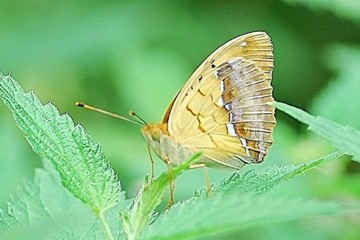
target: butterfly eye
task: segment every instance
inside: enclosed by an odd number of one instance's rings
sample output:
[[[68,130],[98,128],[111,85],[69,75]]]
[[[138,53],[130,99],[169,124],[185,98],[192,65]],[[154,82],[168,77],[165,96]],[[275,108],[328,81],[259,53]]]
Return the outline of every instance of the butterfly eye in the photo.
[[[159,142],[160,138],[162,134],[160,129],[156,128],[152,128],[154,129],[151,129],[151,136],[152,140]]]

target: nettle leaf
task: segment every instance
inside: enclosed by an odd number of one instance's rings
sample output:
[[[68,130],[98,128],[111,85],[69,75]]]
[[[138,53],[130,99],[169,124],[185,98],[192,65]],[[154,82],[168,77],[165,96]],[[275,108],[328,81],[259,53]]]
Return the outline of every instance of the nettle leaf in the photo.
[[[107,239],[107,235],[104,232],[101,222],[94,212],[84,204],[72,195],[63,187],[56,171],[48,166],[44,161],[45,169],[36,169],[35,174],[35,179],[32,181],[25,181],[23,187],[18,191],[16,195],[11,197],[7,204],[6,210],[0,210],[0,239],[92,239]],[[106,215],[112,221],[118,225],[118,219],[117,212],[115,210]]]
[[[152,225],[144,231],[141,239],[170,239],[174,240],[189,239],[219,239],[228,234],[232,234],[241,232],[251,227],[255,228],[266,225],[283,222],[303,219],[313,216],[317,216],[341,214],[348,212],[356,213],[360,212],[360,205],[356,203],[352,205],[344,205],[332,202],[321,201],[305,199],[295,199],[284,196],[281,192],[274,193],[268,191],[277,185],[315,168],[320,167],[329,161],[341,157],[343,153],[339,151],[322,158],[306,162],[297,166],[288,165],[282,166],[274,166],[259,172],[251,170],[244,173],[238,172],[234,174],[229,178],[224,180],[222,184],[218,187],[213,187],[213,192],[211,197],[205,197],[205,188],[198,196],[177,204],[167,212],[160,215]]]
[[[312,216],[341,214],[347,211],[360,212],[359,206],[342,206],[336,203],[318,201],[303,199],[292,199],[284,196],[280,196],[268,191],[280,183],[320,166],[331,160],[336,159],[344,154],[339,151],[322,158],[311,161],[295,166],[274,166],[266,169],[261,172],[256,172],[252,170],[244,173],[238,172],[227,179],[218,187],[213,187],[212,197],[206,197],[206,189],[202,189],[197,196],[189,199],[183,202],[178,203],[167,212],[159,215],[153,224],[144,229],[141,235],[141,239],[209,239],[216,234],[227,234],[243,231],[250,227],[262,226],[265,224],[270,224],[306,218]]]
[[[273,224],[277,222],[287,221],[314,216],[329,214],[334,214],[343,212],[344,208],[334,203],[309,200],[297,200],[266,194],[261,195],[247,194],[241,195],[233,193],[226,195],[216,195],[209,198],[195,198],[186,202],[176,204],[168,213],[160,215],[156,221],[149,228],[144,231],[142,239],[170,239],[174,240],[187,239],[214,239],[214,234],[223,234],[244,231],[250,227],[261,226],[265,224]],[[222,239],[218,235],[215,239]]]
[[[0,96],[4,103],[10,108],[17,123],[30,145],[37,154],[50,160],[60,175],[63,185],[76,197],[92,208],[95,212],[99,213],[116,204],[119,198],[121,188],[117,177],[110,165],[108,161],[106,161],[100,146],[94,143],[90,137],[80,125],[75,126],[71,119],[67,114],[61,115],[55,107],[50,103],[43,106],[36,95],[33,92],[25,93],[18,83],[9,75],[5,76],[0,72]]]
[[[295,107],[290,106],[284,103],[276,102],[272,104],[278,109],[286,113],[301,122],[308,125],[309,130],[314,132],[324,138],[328,140],[340,150],[350,155],[354,156],[354,160],[360,162],[360,131],[350,126],[344,126],[332,121],[322,117],[316,117],[302,110]]]
[[[279,184],[284,182],[306,172],[318,167],[322,166],[329,161],[336,159],[344,155],[345,154],[339,151],[321,158],[303,163],[296,166],[292,165],[274,166],[270,167],[258,172],[251,170],[244,172],[239,171],[235,173],[230,177],[224,180],[219,187],[214,189],[215,192],[228,193],[235,192],[239,194],[254,193],[258,194],[266,192],[273,188]]]

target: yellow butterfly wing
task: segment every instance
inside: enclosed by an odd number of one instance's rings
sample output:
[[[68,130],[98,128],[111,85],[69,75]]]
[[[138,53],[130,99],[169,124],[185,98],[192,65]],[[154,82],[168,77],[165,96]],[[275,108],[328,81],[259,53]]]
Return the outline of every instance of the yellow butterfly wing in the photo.
[[[263,161],[273,141],[272,132],[275,125],[274,108],[265,103],[273,101],[271,84],[273,65],[273,47],[269,36],[264,32],[254,32],[237,37],[223,45],[214,52],[200,65],[177,95],[166,112],[162,122],[167,125],[168,134],[182,146],[195,152],[202,151],[205,157],[204,163],[210,167],[228,167],[238,169],[246,163],[257,163]]]

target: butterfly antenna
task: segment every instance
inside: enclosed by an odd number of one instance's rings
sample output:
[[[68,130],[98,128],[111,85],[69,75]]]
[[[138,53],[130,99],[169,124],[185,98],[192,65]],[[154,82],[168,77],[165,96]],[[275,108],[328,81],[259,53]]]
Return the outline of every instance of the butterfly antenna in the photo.
[[[146,121],[134,112],[133,111],[129,111],[129,115],[134,117],[138,119],[142,124],[143,125],[145,126],[148,125]]]
[[[140,121],[133,120],[117,114],[110,112],[94,107],[90,105],[85,104],[81,102],[76,102],[75,105],[79,107],[85,108],[85,109],[97,112],[119,119],[139,125],[143,126],[146,125],[145,121],[140,118],[140,117],[136,115],[131,115],[133,116],[137,117],[135,118],[142,120]]]

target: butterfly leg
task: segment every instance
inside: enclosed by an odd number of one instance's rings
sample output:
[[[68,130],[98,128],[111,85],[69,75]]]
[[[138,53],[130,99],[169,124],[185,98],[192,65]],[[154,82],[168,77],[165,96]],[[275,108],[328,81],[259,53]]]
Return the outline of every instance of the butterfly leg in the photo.
[[[205,183],[206,183],[207,193],[207,197],[210,197],[212,194],[211,182],[210,177],[208,172],[208,168],[206,167],[204,167]]]
[[[149,145],[147,145],[148,151],[149,156],[151,164],[151,173],[150,180],[148,182],[150,185],[154,179],[154,174],[155,176],[154,170],[155,172],[154,167],[154,159],[153,161],[151,150]]]
[[[191,169],[204,168],[205,182],[207,191],[207,195],[208,197],[212,195],[211,183],[209,173],[208,175],[208,170],[205,164],[193,164],[195,165],[191,165],[190,168]]]
[[[166,161],[166,162],[168,169],[168,173],[170,188],[170,196],[169,201],[166,207],[166,209],[170,209],[171,207],[174,203],[174,198],[175,186],[175,182],[173,177],[172,166],[170,165],[170,161]]]

